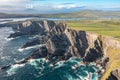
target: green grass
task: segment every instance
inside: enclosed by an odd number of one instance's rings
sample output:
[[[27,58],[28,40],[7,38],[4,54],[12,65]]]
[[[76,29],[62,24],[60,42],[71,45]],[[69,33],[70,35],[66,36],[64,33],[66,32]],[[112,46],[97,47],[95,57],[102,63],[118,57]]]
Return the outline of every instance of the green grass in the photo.
[[[102,80],[106,80],[110,74],[110,72],[118,68],[120,68],[120,49],[114,49],[109,47],[108,56],[109,58],[110,56],[110,63],[109,68],[102,78]],[[114,54],[114,55],[113,56],[113,54]]]
[[[118,39],[119,41],[120,39],[120,21],[116,20],[103,20],[105,21],[101,20],[81,20],[79,21],[68,21],[66,22],[68,25],[69,26],[73,29],[78,30],[83,30],[92,32],[103,35],[111,36]],[[101,80],[106,80],[110,74],[110,72],[120,67],[120,49],[115,49],[111,47],[110,48],[109,46],[108,51],[106,56],[110,57],[110,66],[104,75]]]
[[[73,29],[78,30],[83,30],[92,32],[103,35],[111,36],[118,39],[119,41],[120,39],[120,21],[116,20],[103,20],[105,21],[101,20],[80,20],[78,21],[68,21],[66,22],[68,25],[69,26]]]

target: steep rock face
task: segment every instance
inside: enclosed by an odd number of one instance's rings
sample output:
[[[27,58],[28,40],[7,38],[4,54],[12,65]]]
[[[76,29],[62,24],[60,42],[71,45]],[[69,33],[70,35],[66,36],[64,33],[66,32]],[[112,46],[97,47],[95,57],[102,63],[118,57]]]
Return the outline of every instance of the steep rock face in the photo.
[[[19,24],[19,22],[16,24],[12,24],[11,22],[10,26],[12,26],[12,27],[15,32],[16,33],[11,34],[8,38],[13,38],[25,35],[31,35],[40,34],[38,33],[42,34],[46,31],[48,31],[51,27],[55,25],[56,24],[52,21],[39,21],[41,22],[35,21],[26,21],[24,22],[20,22]]]
[[[40,44],[45,44],[44,48],[45,47],[46,47],[48,54],[46,57],[50,58],[49,59],[53,57],[58,57],[62,59],[62,60],[66,60],[73,56],[80,57],[84,58],[84,61],[91,62],[95,61],[102,58],[104,56],[105,50],[102,48],[104,47],[103,45],[104,41],[102,40],[103,38],[102,36],[94,34],[89,32],[81,31],[77,31],[69,29],[66,24],[54,22],[55,21],[25,21],[13,26],[13,31],[14,29],[15,33],[10,35],[10,37],[14,37],[21,36],[20,34],[25,35],[31,35],[32,33],[34,34],[38,34],[43,37],[38,38],[33,40],[26,43],[22,48],[24,48]],[[109,45],[109,44],[110,43],[106,44]],[[45,53],[40,53],[43,54]]]
[[[106,80],[120,80],[120,69],[115,69],[117,70],[112,71],[108,79]]]
[[[84,58],[84,61],[91,62],[95,61],[100,58],[103,57],[104,52],[103,49],[102,41],[98,38],[100,38],[100,36],[95,34],[83,31],[77,31],[69,29],[67,25],[62,23],[58,23],[54,21],[49,21],[43,20],[45,21],[25,21],[12,24],[9,26],[12,26],[15,33],[11,34],[8,38],[14,37],[18,37],[24,35],[31,35],[38,34],[43,37],[41,37],[37,38],[28,42],[24,44],[22,48],[25,48],[36,45],[45,44],[44,48],[45,47],[47,51],[48,52],[46,56],[43,57],[47,57],[49,59],[53,59],[54,57],[57,61],[57,59],[66,60],[73,56]],[[41,53],[41,52],[39,53],[43,55],[45,53]],[[41,51],[43,51],[39,49],[44,49],[42,48],[38,49]]]
[[[102,56],[103,58],[103,48],[102,41],[99,39],[102,38],[98,35],[91,33],[83,31],[77,31],[69,29],[66,24],[47,21],[42,21],[38,22],[33,22],[32,25],[39,23],[43,23],[38,25],[45,25],[43,26],[42,26],[40,31],[39,34],[44,37],[41,37],[39,38],[26,43],[22,48],[24,48],[32,46],[39,44],[45,44],[44,49],[45,47],[47,54],[48,55],[44,56],[45,58],[46,56],[46,58],[56,62],[60,60],[66,60],[73,56],[84,58],[84,61],[89,62],[91,62],[96,61],[96,60],[101,58]],[[35,51],[40,54],[38,55],[42,57],[43,58],[44,53],[38,52],[43,50],[39,50],[44,48],[40,48],[39,49]],[[25,29],[27,28],[25,26],[29,26],[29,28],[31,24],[32,23],[28,22],[30,24],[25,23],[24,25]],[[31,54],[31,58],[34,55],[34,59],[36,54],[35,52],[35,56],[33,51],[33,55],[32,56]],[[19,30],[20,31],[22,32],[23,31]],[[36,57],[38,57],[37,55]]]
[[[13,29],[15,32],[15,33],[10,35],[10,37],[16,37],[24,35],[28,35],[39,34],[40,37],[39,37],[28,42],[24,44],[22,48],[26,48],[32,46],[45,44],[42,46],[34,50],[31,55],[22,61],[15,64],[21,64],[26,62],[31,59],[44,58],[48,59],[50,61],[54,64],[62,60],[67,60],[70,58],[75,56],[79,58],[83,58],[84,63],[89,62],[95,62],[100,65],[101,65],[103,70],[106,70],[98,72],[102,75],[104,74],[107,69],[108,71],[111,61],[111,56],[108,54],[114,54],[108,49],[113,49],[115,50],[120,49],[120,42],[108,37],[106,37],[89,32],[82,31],[78,31],[70,29],[67,25],[63,23],[59,23],[52,21],[26,21],[18,24],[13,25]],[[7,68],[5,67],[4,67],[0,69],[2,69]],[[8,68],[8,65],[7,67]]]

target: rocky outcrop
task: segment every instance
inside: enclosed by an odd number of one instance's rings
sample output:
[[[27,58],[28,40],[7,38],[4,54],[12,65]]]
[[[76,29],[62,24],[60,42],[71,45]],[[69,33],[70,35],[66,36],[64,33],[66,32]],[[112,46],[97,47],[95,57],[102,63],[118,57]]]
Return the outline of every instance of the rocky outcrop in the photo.
[[[83,58],[83,61],[86,63],[95,62],[100,65],[101,65],[103,70],[107,70],[108,69],[110,64],[109,65],[110,58],[108,55],[109,48],[118,49],[116,48],[120,49],[120,42],[115,40],[111,38],[106,37],[89,32],[82,31],[78,31],[70,29],[66,24],[52,21],[24,21],[26,22],[21,22],[18,24],[13,25],[13,29],[15,32],[15,33],[10,35],[10,37],[16,37],[24,35],[28,35],[39,34],[40,37],[39,37],[28,42],[24,44],[22,48],[25,48],[41,44],[44,44],[44,46],[42,46],[34,50],[30,56],[22,61],[21,61],[15,64],[21,64],[26,62],[31,59],[44,58],[48,59],[50,61],[54,64],[62,60],[67,60],[70,58],[75,56],[79,58]],[[99,74],[103,75],[104,73],[103,71],[99,71]],[[1,69],[8,68],[8,67],[9,66],[1,68]]]
[[[106,80],[120,80],[120,69],[115,69],[117,70],[112,71],[110,74],[109,78]]]
[[[12,34],[11,33],[10,37],[16,37],[24,35],[29,35],[38,34],[43,37],[41,37],[37,38],[28,42],[24,44],[22,48],[24,48],[40,44],[46,44],[42,47],[41,47],[34,52],[33,53],[30,57],[30,59],[32,58],[38,58],[38,56],[39,54],[39,57],[43,57],[48,59],[52,61],[53,62],[57,62],[61,60],[66,60],[73,56],[75,56],[81,58],[86,62],[92,62],[102,58],[104,54],[103,45],[101,38],[102,38],[101,36],[91,33],[83,31],[77,31],[69,29],[69,27],[65,24],[52,21],[26,21],[18,24],[16,24],[13,26],[13,30],[16,32]],[[34,57],[33,56],[34,54]]]
[[[24,48],[35,46],[38,45],[42,44],[41,45],[46,43],[48,39],[48,36],[44,36],[46,35],[38,37],[37,37],[25,43],[21,48],[25,49]]]
[[[12,27],[15,32],[16,33],[12,33],[8,38],[13,38],[25,35],[31,35],[40,34],[44,34],[45,31],[50,30],[48,29],[52,27],[50,26],[55,26],[55,23],[52,21],[38,21],[40,22],[36,21],[23,21],[25,22],[12,23],[8,26],[12,26]]]
[[[107,39],[100,35],[94,34],[89,32],[81,31],[77,31],[69,29],[67,25],[63,23],[59,23],[52,21],[26,21],[18,24],[15,24],[13,27],[13,31],[14,29],[15,33],[10,35],[10,37],[15,37],[23,35],[29,35],[38,34],[43,37],[40,37],[26,43],[22,48],[24,48],[40,44],[45,44],[45,50],[46,48],[47,55],[43,57],[47,57],[49,59],[53,59],[53,58],[57,59],[66,60],[73,56],[80,57],[82,57],[84,61],[88,62],[92,62],[102,58],[105,54],[107,51],[105,49],[106,46],[112,46],[109,42],[111,41],[105,42],[103,41]],[[42,48],[39,49],[35,51],[38,51],[36,52],[41,51],[40,49],[44,49]],[[40,52],[40,55],[42,55],[45,54]],[[33,53],[34,55],[34,52]]]
[[[103,58],[103,51],[102,47],[103,49],[102,41],[100,40],[100,36],[90,33],[88,33],[84,31],[77,31],[69,29],[66,24],[60,23],[58,23],[52,22],[52,26],[48,26],[50,25],[49,21],[44,21],[40,23],[43,23],[45,27],[44,26],[42,30],[44,30],[44,37],[40,37],[39,39],[36,39],[26,43],[22,48],[24,48],[32,46],[39,44],[45,44],[44,49],[45,47],[47,54],[47,55],[43,57],[48,57],[46,58],[52,61],[55,61],[56,62],[60,60],[66,60],[73,56],[84,58],[84,61],[91,62],[96,61],[96,60],[101,58],[102,56]],[[42,50],[39,50],[44,48],[42,48],[39,49],[35,51],[39,54],[42,58],[44,53],[38,52]],[[43,35],[43,34],[40,33],[43,33],[43,31],[41,32],[39,32],[39,34]],[[32,58],[33,54],[31,57]],[[36,57],[38,57],[37,55]],[[56,24],[53,24],[54,23]],[[33,53],[34,55],[34,52]],[[35,54],[36,56],[36,53]],[[34,57],[35,59],[35,56]]]

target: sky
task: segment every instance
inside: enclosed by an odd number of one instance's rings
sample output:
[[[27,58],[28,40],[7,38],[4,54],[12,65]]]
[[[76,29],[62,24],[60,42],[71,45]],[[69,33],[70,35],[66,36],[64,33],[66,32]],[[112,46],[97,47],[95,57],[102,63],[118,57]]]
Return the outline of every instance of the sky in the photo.
[[[78,11],[87,9],[94,10],[117,10],[117,11],[119,10],[120,12],[120,0],[0,0],[0,12],[11,13],[39,13],[43,14],[44,12],[44,14],[59,13],[64,13]]]

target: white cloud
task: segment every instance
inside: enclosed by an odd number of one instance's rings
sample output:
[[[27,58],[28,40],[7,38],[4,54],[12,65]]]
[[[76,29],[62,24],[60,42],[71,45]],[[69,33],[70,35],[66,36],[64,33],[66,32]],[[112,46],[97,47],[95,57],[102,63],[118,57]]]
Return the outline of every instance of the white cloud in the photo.
[[[63,10],[64,8],[64,10],[67,9],[71,9],[81,7],[81,4],[80,6],[77,2],[77,4],[71,3],[52,3],[48,1],[47,2],[43,2],[44,0],[0,0],[0,12],[12,12],[17,13],[26,11],[27,13],[28,10],[35,10],[41,13],[44,12],[52,12],[50,11],[54,12],[57,11],[58,12]],[[41,2],[39,1],[43,1]],[[32,11],[34,12],[36,11]]]
[[[58,9],[67,9],[79,7],[81,6],[77,4],[73,4],[63,5],[64,4],[60,5],[53,6],[53,8]]]
[[[10,3],[15,2],[16,3],[29,1],[30,0],[0,0],[0,3]]]
[[[17,5],[15,4],[20,5],[22,4],[20,3],[25,3],[31,0],[0,0],[0,5],[9,5],[7,6],[12,5]]]
[[[14,11],[12,12],[17,11],[24,9],[25,8],[26,8],[27,1],[28,2],[32,0],[0,0],[0,10],[3,11]]]

